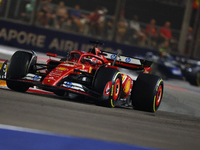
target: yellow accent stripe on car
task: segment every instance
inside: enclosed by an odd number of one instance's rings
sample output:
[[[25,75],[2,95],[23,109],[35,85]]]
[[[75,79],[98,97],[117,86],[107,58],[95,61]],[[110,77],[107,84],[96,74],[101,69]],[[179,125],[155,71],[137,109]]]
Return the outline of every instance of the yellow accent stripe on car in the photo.
[[[93,72],[92,71],[92,67],[89,68],[89,73]]]

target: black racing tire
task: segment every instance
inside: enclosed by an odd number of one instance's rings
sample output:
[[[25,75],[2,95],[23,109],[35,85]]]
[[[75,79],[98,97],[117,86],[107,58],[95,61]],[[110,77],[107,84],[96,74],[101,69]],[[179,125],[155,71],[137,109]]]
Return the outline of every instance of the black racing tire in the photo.
[[[7,80],[6,83],[8,88],[10,88],[12,90],[19,92],[25,92],[29,89],[30,85],[26,83],[21,83],[18,81]]]
[[[12,55],[7,71],[7,75],[6,79],[7,87],[11,89],[12,90],[20,92],[26,92],[30,86],[30,84],[21,82],[20,81],[16,81],[16,79],[20,79],[24,77],[25,77],[28,72],[30,68],[31,58],[32,58],[32,54],[24,51],[17,51]]]
[[[134,82],[131,95],[132,104],[134,109],[146,111],[151,112],[155,112],[159,108],[162,98],[163,94],[163,90],[164,86],[163,81],[160,77],[154,75],[148,74],[139,74],[138,78],[137,78],[136,82]]]
[[[200,86],[200,71],[199,70],[197,71],[195,70],[194,72],[193,70],[187,79],[191,85],[198,86]]]
[[[93,86],[94,84],[94,90],[99,93],[103,95],[104,92],[106,87],[107,83],[111,81],[110,93],[108,97],[107,95],[107,98],[101,101],[95,101],[96,104],[102,106],[111,107],[115,107],[115,105],[119,99],[121,94],[122,88],[122,78],[121,74],[118,69],[106,67],[103,66],[98,69],[94,79]]]

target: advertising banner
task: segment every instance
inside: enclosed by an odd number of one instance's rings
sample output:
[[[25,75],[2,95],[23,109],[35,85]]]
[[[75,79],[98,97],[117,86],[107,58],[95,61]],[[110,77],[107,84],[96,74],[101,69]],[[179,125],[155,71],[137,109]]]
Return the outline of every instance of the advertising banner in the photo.
[[[121,51],[125,55],[135,56],[144,55],[147,51],[151,51],[149,50],[150,49],[133,46],[126,45],[94,38],[86,36],[64,32],[62,31],[39,27],[27,25],[24,25],[16,23],[0,20],[0,44],[11,46],[23,49],[31,49],[37,52],[37,51],[45,53],[49,52],[58,54],[59,55],[66,55],[68,51],[69,52],[73,50],[89,51],[88,50],[94,45],[91,43],[89,43],[90,40],[103,42],[104,44],[103,46],[99,46],[100,50],[102,50],[110,52],[114,52]]]

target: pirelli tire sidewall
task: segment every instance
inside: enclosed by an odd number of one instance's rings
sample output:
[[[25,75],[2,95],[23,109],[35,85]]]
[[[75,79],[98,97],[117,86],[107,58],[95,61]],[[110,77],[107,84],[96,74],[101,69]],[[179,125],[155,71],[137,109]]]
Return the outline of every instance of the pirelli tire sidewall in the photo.
[[[154,91],[153,105],[153,109],[150,111],[153,112],[157,111],[157,109],[158,109],[160,105],[162,100],[164,87],[163,80],[162,78],[158,77],[158,78]],[[159,102],[158,99],[159,94],[158,96],[159,93],[157,92],[162,92],[160,93],[160,97]],[[159,88],[161,88],[161,91],[160,90]],[[158,103],[156,102],[158,101]]]
[[[148,74],[140,74],[137,79],[135,83],[133,85],[131,96],[133,108],[139,110],[141,110],[151,112],[156,112],[159,107],[161,103],[162,99],[164,86],[163,81],[160,77],[154,75]]]
[[[30,85],[26,83],[16,81],[16,79],[20,79],[26,76],[26,75],[29,71],[30,66],[32,58],[32,54],[28,52],[22,51],[16,51],[12,56],[8,67],[7,72],[6,82],[8,87],[13,90],[21,92],[25,92],[29,87]]]
[[[107,83],[111,81],[112,83],[110,89],[110,94],[107,96],[103,96],[102,101],[97,102],[96,104],[105,106],[110,107],[115,107],[115,103],[119,100],[121,94],[122,88],[122,78],[121,74],[118,69],[112,68],[111,68],[103,66],[98,69],[94,78],[93,85],[95,89],[95,91],[103,95],[104,91],[106,87]],[[115,101],[114,98],[113,100],[114,96],[116,90],[117,96],[115,97]]]
[[[113,77],[112,84],[109,97],[110,105],[111,103],[110,107],[115,107],[116,104],[120,97],[122,89],[122,77],[120,72],[119,71],[115,73]],[[115,95],[115,92],[117,96],[113,96]]]
[[[30,65],[28,65],[32,62],[30,62],[32,57],[32,54],[24,51],[16,51],[12,56],[8,67],[7,74],[7,78],[10,79],[19,79],[25,77],[28,72],[29,68]]]

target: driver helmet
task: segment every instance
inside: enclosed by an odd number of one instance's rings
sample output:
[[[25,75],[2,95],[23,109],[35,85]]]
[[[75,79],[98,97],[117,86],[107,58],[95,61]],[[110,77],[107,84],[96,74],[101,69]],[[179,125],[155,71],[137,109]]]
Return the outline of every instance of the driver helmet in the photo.
[[[87,56],[83,58],[88,61],[86,61],[86,62],[92,65],[98,64],[102,64],[102,62],[96,58],[91,56]]]

